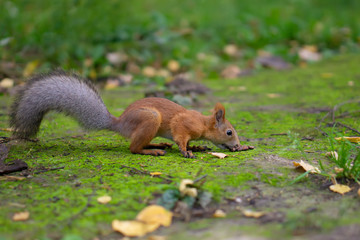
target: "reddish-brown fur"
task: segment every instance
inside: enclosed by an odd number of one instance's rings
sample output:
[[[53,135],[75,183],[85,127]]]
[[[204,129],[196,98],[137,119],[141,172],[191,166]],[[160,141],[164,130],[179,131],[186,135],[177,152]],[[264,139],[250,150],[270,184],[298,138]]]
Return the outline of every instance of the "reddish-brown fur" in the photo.
[[[241,146],[236,132],[232,126],[225,118],[225,108],[219,103],[217,103],[211,116],[206,116],[194,110],[188,110],[181,106],[171,101],[161,98],[145,98],[132,103],[119,118],[113,118],[112,130],[118,131],[121,134],[131,139],[130,149],[132,153],[158,156],[165,154],[164,148],[171,147],[171,144],[161,143],[163,144],[150,144],[151,140],[158,136],[167,138],[172,140],[178,145],[180,150],[184,157],[193,158],[192,150],[203,150],[207,148],[189,147],[189,142],[192,140],[202,139],[209,140],[219,147],[228,149],[232,151],[243,150],[248,149]],[[227,131],[232,131],[232,136],[227,135]]]

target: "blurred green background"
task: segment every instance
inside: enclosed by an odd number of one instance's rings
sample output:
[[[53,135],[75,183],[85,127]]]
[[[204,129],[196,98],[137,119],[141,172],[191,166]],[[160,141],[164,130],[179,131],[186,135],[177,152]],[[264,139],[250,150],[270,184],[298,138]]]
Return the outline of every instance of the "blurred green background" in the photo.
[[[60,66],[66,69],[75,68],[87,75],[89,66],[100,75],[113,71],[126,71],[130,62],[139,66],[152,65],[158,68],[165,65],[173,59],[179,62],[183,70],[202,68],[208,76],[219,71],[216,67],[230,61],[243,66],[256,56],[258,50],[263,50],[282,57],[293,63],[298,63],[297,48],[306,45],[314,45],[325,57],[340,52],[351,52],[358,51],[360,38],[360,1],[356,0],[238,0],[184,0],[180,1],[170,0],[123,1],[119,0],[68,0],[54,1],[32,0],[1,0],[0,17],[0,40],[1,60],[23,64],[35,60],[40,62],[40,68],[56,67]],[[105,55],[110,52],[122,52],[127,59],[116,66],[115,70],[105,68],[110,65]],[[241,56],[233,57],[224,54],[223,47],[233,43],[241,49]],[[86,63],[86,58],[92,61]]]

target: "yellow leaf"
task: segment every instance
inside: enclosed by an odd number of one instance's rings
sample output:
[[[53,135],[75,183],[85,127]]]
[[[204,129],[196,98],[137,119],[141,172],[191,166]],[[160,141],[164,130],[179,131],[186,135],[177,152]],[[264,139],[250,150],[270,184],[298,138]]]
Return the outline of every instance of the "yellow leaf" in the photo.
[[[221,159],[223,159],[229,155],[224,154],[224,153],[210,152],[208,153],[210,154],[217,157]]]
[[[145,235],[148,231],[146,224],[142,222],[136,221],[125,221],[113,220],[112,222],[112,226],[113,230],[117,231],[121,233],[125,236],[130,237],[140,237]]]
[[[182,196],[187,195],[192,197],[196,197],[197,195],[197,190],[198,189],[189,187],[186,185],[190,185],[194,183],[192,180],[188,179],[182,179],[180,183],[179,190]]]
[[[277,93],[270,93],[266,94],[268,96],[266,97],[273,98],[277,98],[281,97],[281,95]]]
[[[19,212],[14,214],[12,220],[15,221],[25,221],[29,219],[30,215],[31,214],[27,211],[23,211],[25,212]]]
[[[359,198],[360,196],[360,189],[359,187],[357,194],[358,193]]]
[[[144,76],[149,77],[154,77],[156,74],[156,69],[150,66],[147,66],[143,68],[142,73]]]
[[[248,210],[243,210],[242,212],[244,216],[249,217],[255,218],[259,218],[265,215],[265,213],[263,212]]]
[[[38,66],[39,64],[39,60],[36,60],[32,61],[28,63],[27,64],[23,72],[23,76],[25,77],[29,77],[31,74],[32,76],[32,74]]]
[[[220,209],[218,209],[214,212],[213,217],[218,218],[222,218],[226,217],[226,213],[222,210]]]
[[[158,176],[162,174],[161,172],[151,172],[150,175],[153,176]]]
[[[106,204],[110,202],[112,198],[109,196],[105,196],[107,195],[99,197],[98,196],[97,201],[102,204]]]
[[[300,162],[293,162],[294,166],[297,168],[302,168],[305,172],[310,171],[310,173],[320,173],[320,170],[318,168],[311,165],[301,160]]]
[[[232,44],[229,44],[225,46],[223,50],[226,55],[231,56],[237,56],[239,53],[238,47],[236,45]]]
[[[335,75],[332,73],[322,73],[321,76],[323,78],[331,78]]]
[[[170,60],[167,65],[167,68],[172,72],[176,72],[180,69],[180,65],[178,61],[174,60]]]
[[[8,89],[13,87],[14,85],[14,80],[9,78],[4,78],[4,79],[0,81],[0,87]]]
[[[349,186],[340,184],[334,184],[336,185],[332,185],[329,187],[331,191],[338,193],[343,195],[343,194],[348,192],[352,190],[351,189]]]
[[[162,225],[166,227],[171,225],[172,217],[172,213],[165,209],[164,207],[156,205],[151,205],[145,208],[137,215],[136,220],[143,222],[150,225],[157,224]]]
[[[340,141],[347,140],[353,143],[360,143],[360,137],[339,137],[335,138],[335,140]]]

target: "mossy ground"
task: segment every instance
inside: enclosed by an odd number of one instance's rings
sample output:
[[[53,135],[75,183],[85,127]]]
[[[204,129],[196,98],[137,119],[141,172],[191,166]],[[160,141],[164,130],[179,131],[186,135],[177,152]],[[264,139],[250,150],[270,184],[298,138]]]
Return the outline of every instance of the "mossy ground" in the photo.
[[[196,153],[197,159],[184,159],[175,146],[162,157],[132,155],[129,150],[129,141],[111,132],[83,132],[75,121],[67,117],[53,113],[48,114],[42,124],[38,143],[22,143],[12,142],[8,160],[21,159],[28,163],[30,175],[22,181],[0,180],[0,238],[19,239],[79,239],[75,236],[85,239],[97,238],[116,239],[122,237],[111,230],[110,222],[114,219],[132,219],[145,206],[153,201],[155,195],[161,193],[184,178],[193,178],[201,168],[203,174],[208,174],[204,189],[213,193],[217,201],[216,205],[229,213],[227,219],[196,219],[188,223],[177,221],[170,228],[160,230],[158,234],[168,235],[170,239],[224,239],[236,236],[255,236],[273,239],[290,238],[295,235],[305,238],[314,235],[322,234],[342,225],[360,224],[359,198],[354,190],[344,196],[328,191],[328,179],[311,176],[291,186],[287,184],[299,175],[292,167],[291,161],[303,159],[303,154],[292,147],[292,141],[289,137],[275,134],[291,132],[299,133],[300,137],[312,137],[313,141],[302,140],[303,149],[310,150],[306,157],[316,163],[320,159],[327,163],[324,153],[329,150],[328,140],[316,128],[328,109],[341,102],[359,98],[360,86],[359,56],[347,55],[334,58],[325,62],[282,72],[264,71],[245,78],[231,80],[211,79],[202,82],[214,90],[211,95],[200,97],[198,110],[207,113],[218,100],[225,105],[227,117],[237,130],[244,144],[256,146],[254,151],[230,153],[226,159],[217,159],[205,153]],[[113,115],[119,115],[129,103],[143,96],[143,89],[139,87],[125,87],[120,89],[102,93],[105,103]],[[0,128],[8,127],[7,111],[11,101],[8,96],[0,96]],[[240,215],[239,207],[268,212],[269,217],[261,220],[248,219]],[[161,172],[172,177],[173,183],[168,183],[162,179],[134,171],[129,166],[149,172]],[[30,220],[23,222],[12,222],[13,213],[25,210],[30,212]],[[359,130],[360,123],[356,114],[338,120]],[[105,194],[112,196],[112,201],[106,205],[98,204],[97,197]],[[359,105],[344,105],[341,111],[357,110]],[[55,171],[39,172],[43,168],[65,167]],[[336,128],[346,135],[355,135],[347,129]],[[229,200],[234,197],[241,197],[242,204]],[[2,131],[0,136],[10,136],[9,132]],[[246,87],[246,91],[239,91],[238,85]],[[275,98],[269,97],[269,93],[277,94]],[[349,86],[348,81],[353,81],[354,86]],[[220,151],[212,146],[215,151]]]

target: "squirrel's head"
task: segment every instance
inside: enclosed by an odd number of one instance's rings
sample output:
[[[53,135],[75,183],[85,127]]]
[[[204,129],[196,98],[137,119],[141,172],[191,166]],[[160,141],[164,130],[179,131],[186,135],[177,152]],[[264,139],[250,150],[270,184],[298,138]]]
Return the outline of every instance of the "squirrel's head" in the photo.
[[[211,141],[218,147],[223,149],[227,149],[231,151],[238,151],[242,149],[239,140],[237,133],[229,121],[225,119],[225,107],[220,103],[216,103],[213,113],[210,120],[210,127],[209,132],[207,138]]]

